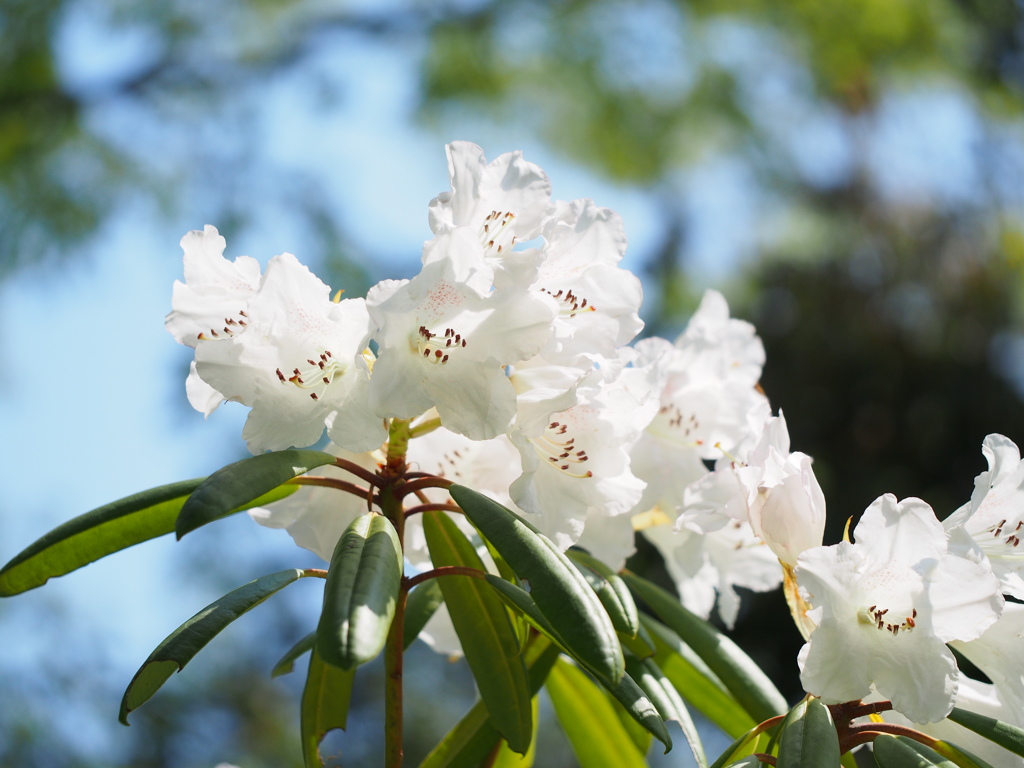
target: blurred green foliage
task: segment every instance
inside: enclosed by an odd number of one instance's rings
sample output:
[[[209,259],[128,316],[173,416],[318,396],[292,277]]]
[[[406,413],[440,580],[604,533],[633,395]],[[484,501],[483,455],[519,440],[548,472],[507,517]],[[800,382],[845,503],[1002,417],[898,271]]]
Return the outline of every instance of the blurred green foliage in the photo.
[[[353,254],[341,215],[326,205],[322,178],[287,174],[255,149],[262,84],[288,74],[312,92],[345,93],[345,83],[309,66],[318,51],[343,51],[349,39],[370,40],[418,60],[420,121],[450,137],[472,138],[481,125],[538,139],[585,168],[642,191],[663,228],[657,245],[644,255],[648,331],[672,335],[699,299],[701,203],[722,194],[709,169],[736,169],[750,210],[726,217],[723,227],[734,242],[724,274],[735,314],[755,321],[768,349],[763,387],[787,416],[794,448],[814,455],[833,523],[826,541],[881,492],[922,496],[944,515],[969,498],[974,475],[984,468],[979,444],[993,430],[1024,442],[1022,305],[1024,248],[1024,7],[1022,0],[790,0],[474,0],[400,3],[389,9],[296,1],[239,0],[210,7],[184,0],[145,4],[136,0],[6,0],[0,10],[0,276],[73,256],[122,206],[146,201],[165,213],[200,200],[208,218],[237,231],[259,216],[244,193],[256,178],[281,190],[276,204],[298,216],[305,238],[355,294],[373,277],[372,254]],[[190,705],[176,700],[139,713],[142,732],[123,764],[192,767],[214,755],[165,748],[205,710],[196,701],[220,701],[245,724],[226,729],[229,755],[264,755],[245,765],[288,764],[272,741],[280,708],[268,690],[230,683],[240,671],[233,665],[208,678]],[[781,595],[754,601],[738,623],[738,638],[792,696],[798,694],[794,659],[800,640],[785,620]],[[30,708],[5,715],[0,764],[86,765],[72,754],[57,760]],[[70,33],[85,27],[102,33],[85,40],[128,39],[132,53],[86,74],[74,68],[90,56],[69,51]],[[922,162],[918,153],[932,130],[941,146]],[[971,127],[967,138],[955,133],[958,119]]]

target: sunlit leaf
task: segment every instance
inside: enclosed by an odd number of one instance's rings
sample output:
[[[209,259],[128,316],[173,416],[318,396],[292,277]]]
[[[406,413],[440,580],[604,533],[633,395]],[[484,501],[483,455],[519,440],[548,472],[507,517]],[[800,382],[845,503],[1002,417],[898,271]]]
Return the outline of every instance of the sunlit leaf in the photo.
[[[954,707],[948,718],[966,728],[973,731],[1004,748],[1020,756],[1024,756],[1024,730],[1005,722],[959,708]]]
[[[818,698],[806,697],[791,709],[783,723],[779,741],[777,765],[780,768],[813,768],[839,765],[840,755],[838,735],[829,710]]]
[[[571,549],[565,554],[579,569],[598,596],[608,613],[616,630],[631,637],[636,637],[640,629],[639,614],[633,597],[622,578],[608,566],[584,551],[576,549]]]
[[[624,657],[610,618],[592,589],[580,573],[549,539],[512,512],[486,496],[459,485],[453,485],[448,491],[473,523],[499,552],[521,579],[529,583],[531,597],[567,647],[596,673],[614,682],[624,674]]]
[[[317,650],[324,661],[344,669],[349,669],[371,660],[383,649],[395,613],[404,565],[397,533],[392,523],[384,515],[368,512],[355,519],[340,538],[333,554],[325,585],[323,606],[317,630]]]
[[[627,672],[650,698],[664,720],[674,720],[679,723],[696,762],[699,768],[707,768],[708,765],[703,746],[696,727],[683,700],[670,681],[652,659],[642,660],[627,658]]]
[[[531,700],[532,727],[533,737],[525,755],[521,755],[511,749],[505,740],[500,740],[491,768],[532,768],[536,759],[537,741],[537,731],[539,711],[539,699],[535,695]]]
[[[319,753],[319,744],[330,730],[346,728],[355,669],[345,670],[323,662],[313,646],[306,682],[302,696],[300,726],[304,763],[305,768],[323,768]]]
[[[11,596],[43,585],[48,579],[64,575],[110,554],[174,531],[176,518],[189,496],[204,480],[200,478],[158,487],[132,495],[93,510],[64,523],[46,534],[17,555],[0,570],[0,596]],[[229,514],[276,501],[294,492],[298,488],[287,486],[274,489],[260,497],[230,509]]]
[[[956,764],[944,758],[937,753],[923,745],[901,737],[896,737],[889,734],[881,734],[873,740],[873,756],[875,761],[880,768],[956,768]]]
[[[654,659],[678,692],[712,722],[733,738],[737,738],[752,728],[756,723],[732,696],[705,663],[668,628],[648,616],[643,616],[641,624],[650,631],[656,650]]]
[[[611,703],[600,694],[594,683],[580,669],[561,659],[550,672],[546,686],[559,721],[567,736],[581,768],[646,768],[646,761],[618,719]]]
[[[501,738],[488,716],[487,710],[482,701],[478,701],[431,752],[419,768],[477,768],[494,750]],[[533,698],[543,685],[559,654],[558,648],[545,638],[538,636],[533,639],[524,652],[524,659],[528,672],[529,693]]]
[[[438,579],[454,627],[484,703],[496,728],[508,742],[513,751],[524,754],[529,747],[532,736],[532,719],[526,674],[515,629],[501,600],[484,580],[464,576],[445,576]],[[451,566],[469,567],[483,572],[485,567],[472,544],[454,522],[442,512],[426,512],[423,517],[423,528],[434,567]]]
[[[243,505],[249,504],[262,495],[276,488],[291,479],[320,466],[334,463],[336,457],[320,451],[291,449],[254,456],[229,465],[212,474],[195,490],[182,507],[174,528],[178,538],[206,524],[223,517]]]
[[[173,673],[179,671],[214,637],[232,622],[279,590],[307,574],[294,568],[261,577],[227,594],[210,604],[172,632],[150,655],[137,672],[126,690],[122,700],[119,718],[122,723],[128,724],[128,714],[150,699]]]
[[[756,722],[786,713],[788,709],[785,700],[762,670],[731,640],[708,623],[683,607],[676,598],[660,587],[627,571],[623,576],[631,589],[650,606],[654,613],[688,645],[708,666]]]

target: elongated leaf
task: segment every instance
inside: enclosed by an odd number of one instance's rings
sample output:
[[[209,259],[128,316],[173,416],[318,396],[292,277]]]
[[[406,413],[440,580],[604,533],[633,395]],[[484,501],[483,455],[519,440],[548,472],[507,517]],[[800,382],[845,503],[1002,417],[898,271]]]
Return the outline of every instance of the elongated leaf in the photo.
[[[623,707],[617,705],[617,700],[606,689],[603,694],[613,705],[613,709],[619,720],[635,746],[640,753],[646,755],[650,750],[653,739],[653,735],[633,718]],[[627,656],[627,666],[630,661]]]
[[[734,741],[715,761],[709,768],[731,768],[735,764],[744,764],[750,756],[757,752],[763,752],[770,738],[768,734],[761,731],[760,724],[750,729]]]
[[[807,697],[794,706],[784,721],[779,739],[779,748],[777,764],[780,768],[838,768],[840,760],[839,740],[830,712],[820,699]]]
[[[649,605],[662,621],[680,637],[708,666],[755,721],[762,721],[787,712],[785,700],[762,670],[731,640],[709,624],[686,609],[670,594],[658,586],[627,571],[623,575],[630,588]]]
[[[509,510],[485,496],[463,486],[453,485],[448,491],[473,523],[504,558],[520,578],[530,583],[530,595],[567,647],[597,674],[606,677],[614,683],[624,675],[624,657],[610,619],[602,604],[581,574],[547,537]]]
[[[300,726],[304,763],[305,768],[323,768],[319,752],[319,744],[330,730],[346,728],[355,669],[343,670],[323,662],[313,646],[306,681],[302,697]]]
[[[323,660],[343,669],[350,669],[373,659],[383,649],[396,609],[404,564],[398,535],[392,523],[380,514],[369,512],[357,518],[349,526],[340,539],[333,554],[325,585],[323,607],[317,630],[317,650]]]
[[[646,768],[647,763],[618,719],[611,704],[599,692],[584,672],[571,664],[560,659],[549,674],[546,686],[559,721],[569,740],[581,768]]]
[[[754,755],[751,755],[737,762],[731,763],[727,768],[763,768],[764,764]]]
[[[430,753],[419,768],[477,768],[493,751],[501,738],[488,716],[486,708],[479,700]],[[528,674],[529,692],[533,698],[543,685],[559,654],[558,648],[544,637],[535,637],[527,647],[524,654]]]
[[[1024,756],[1024,730],[1008,723],[1004,722],[966,710],[954,707],[948,718],[966,728],[973,731],[1004,748],[1020,756]]]
[[[206,524],[223,517],[243,505],[251,504],[254,500],[291,479],[319,466],[333,463],[336,457],[320,451],[292,449],[258,455],[229,465],[212,474],[195,490],[182,507],[175,526],[176,534],[179,539],[188,533]]]
[[[467,661],[474,676],[481,697],[495,726],[516,753],[525,754],[532,740],[532,720],[526,672],[522,659],[517,635],[501,600],[483,580],[465,576],[452,576],[439,578],[444,599]],[[423,517],[423,528],[434,567],[453,566],[469,567],[483,572],[485,567],[472,544],[454,522],[442,512],[426,512]]]
[[[673,720],[678,721],[699,768],[707,768],[708,765],[703,746],[696,727],[685,704],[677,691],[658,666],[652,659],[639,660],[627,658],[627,672],[650,698],[664,720]]]
[[[443,602],[443,595],[437,579],[432,579],[420,584],[408,593],[403,628],[403,646],[406,650],[417,637],[430,619]]]
[[[603,676],[590,669],[585,660],[579,658],[569,651],[544,616],[539,611],[528,592],[493,575],[488,575],[487,580],[513,609],[521,613],[537,630],[572,656],[621,704],[626,713],[644,729],[657,738],[666,746],[666,753],[671,749],[672,743],[663,721],[656,708],[647,695],[627,673],[615,684]]]
[[[925,746],[907,739],[886,734],[880,734],[873,742],[873,756],[876,763],[882,768],[956,768],[955,764]]]
[[[122,700],[119,719],[128,726],[128,714],[146,702],[174,672],[180,671],[209,641],[233,621],[284,587],[306,575],[302,570],[290,569],[261,577],[223,596],[206,607],[172,632],[150,655],[130,682]]]
[[[608,566],[587,553],[577,549],[570,549],[566,554],[581,572],[594,590],[607,611],[617,631],[635,638],[640,630],[639,614],[631,593],[622,578]]]
[[[532,768],[536,758],[537,740],[536,736],[539,716],[539,700],[535,695],[531,700],[531,709],[533,726],[532,731],[534,736],[525,755],[521,755],[510,748],[507,741],[503,740],[499,741],[496,755],[490,768]]]
[[[513,610],[528,620],[531,626],[551,640],[559,644],[565,652],[569,653],[557,632],[537,606],[530,594],[520,587],[492,574],[487,574],[485,578],[487,582]]]
[[[705,663],[669,629],[649,616],[642,616],[642,625],[649,630],[656,649],[654,659],[677,691],[711,721],[731,737],[737,738],[757,724],[732,696]]]
[[[295,643],[282,657],[273,668],[270,677],[275,678],[292,672],[294,668],[294,662],[305,653],[310,651],[315,643],[316,635],[315,631],[308,634]]]
[[[932,743],[931,747],[935,752],[948,759],[960,768],[993,768],[989,763],[965,750],[947,741],[939,740]]]
[[[203,482],[203,477],[158,487],[132,495],[93,510],[64,523],[43,536],[17,555],[0,570],[0,596],[12,596],[40,586],[52,578],[64,575],[113,553],[174,531],[175,519],[190,494]],[[291,494],[296,488],[284,486],[244,505],[232,509],[231,513],[270,503]]]

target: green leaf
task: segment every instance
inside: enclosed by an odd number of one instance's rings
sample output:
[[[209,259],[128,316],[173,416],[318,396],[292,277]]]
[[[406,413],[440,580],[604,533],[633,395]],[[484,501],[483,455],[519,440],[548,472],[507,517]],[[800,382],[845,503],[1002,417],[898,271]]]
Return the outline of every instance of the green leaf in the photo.
[[[785,700],[762,670],[729,638],[682,606],[671,594],[654,584],[628,571],[622,574],[630,588],[647,603],[657,616],[671,629],[703,660],[756,723],[786,713],[788,709]]]
[[[483,580],[465,576],[444,576],[439,579],[444,599],[467,661],[474,676],[481,697],[495,726],[516,753],[525,754],[532,740],[532,718],[526,674],[515,629],[501,600]],[[472,544],[454,522],[442,512],[428,512],[423,514],[423,528],[434,567],[455,566],[473,568],[483,573],[485,567]]]
[[[634,639],[640,630],[639,614],[633,597],[623,579],[608,566],[584,551],[576,549],[571,549],[566,552],[567,557],[573,562],[594,590],[608,613],[616,630]]]
[[[62,524],[36,541],[17,555],[0,570],[0,596],[12,596],[40,586],[52,578],[64,575],[115,552],[174,531],[175,519],[191,493],[203,482],[203,477],[153,488],[97,508]],[[235,512],[273,502],[292,493],[297,488],[285,486],[230,511]]]
[[[931,748],[937,753],[951,761],[960,768],[992,768],[989,763],[961,748],[947,741],[938,740],[931,743]]]
[[[323,606],[317,630],[317,649],[323,661],[348,670],[373,659],[383,648],[396,610],[404,564],[398,535],[392,523],[385,516],[369,511],[355,519],[340,538],[333,554],[325,585]]]
[[[644,692],[630,676],[625,673],[616,684],[589,668],[586,662],[567,650],[559,635],[535,605],[530,594],[494,575],[488,574],[486,579],[499,593],[513,609],[518,611],[540,632],[572,655],[622,706],[625,710],[638,724],[665,744],[667,753],[671,748],[671,739],[656,708]]]
[[[532,728],[533,738],[525,755],[521,755],[510,748],[507,741],[501,740],[498,745],[496,754],[490,768],[532,768],[536,758],[537,740],[536,736],[539,716],[539,700],[535,695],[531,700]]]
[[[655,662],[651,659],[640,660],[627,658],[627,672],[650,698],[664,720],[674,720],[679,723],[696,762],[699,768],[708,768],[708,763],[698,731],[680,695]]]
[[[316,634],[315,631],[308,634],[295,643],[282,657],[273,668],[270,677],[275,678],[292,672],[294,668],[294,662],[305,653],[311,650],[315,643]]]
[[[323,662],[313,646],[301,704],[300,730],[305,768],[323,768],[319,752],[319,744],[330,730],[346,728],[355,669],[343,670]]]
[[[729,764],[728,768],[763,768],[764,764],[755,755],[751,755],[739,761]]]
[[[1020,756],[1024,756],[1024,730],[1005,722],[969,711],[954,707],[947,718]]]
[[[123,724],[128,725],[128,714],[150,699],[173,673],[179,671],[214,637],[232,622],[279,590],[306,575],[302,570],[290,569],[261,577],[227,594],[210,604],[172,632],[150,655],[137,672],[126,690],[122,700],[119,718]]]
[[[654,659],[677,691],[706,717],[731,737],[737,738],[754,727],[756,723],[731,695],[705,663],[668,628],[648,616],[641,618],[643,626],[649,630],[656,649]]]
[[[260,496],[290,480],[319,466],[334,463],[336,457],[320,451],[291,449],[254,456],[229,465],[215,472],[199,485],[185,503],[178,516],[175,527],[178,539],[201,526],[223,517],[243,505],[250,504]]]
[[[955,764],[945,759],[937,753],[921,744],[902,737],[898,738],[889,734],[880,734],[873,740],[873,756],[876,763],[882,768],[955,768]]]
[[[613,710],[638,751],[645,755],[649,752],[654,736],[643,726],[634,719],[631,714],[622,707],[617,705],[617,701],[609,691],[605,690],[604,695],[613,705]]]
[[[403,648],[407,649],[418,636],[429,620],[444,601],[440,585],[437,579],[432,579],[418,585],[408,593],[403,626]]]
[[[715,761],[709,768],[732,768],[733,764],[744,765],[752,754],[764,751],[762,745],[766,746],[770,738],[768,733],[762,732],[760,723],[753,727],[736,739]],[[740,763],[734,763],[737,759]]]
[[[547,537],[509,510],[491,499],[463,486],[453,485],[448,491],[473,523],[500,553],[520,578],[530,583],[530,595],[568,649],[598,675],[606,677],[614,683],[624,675],[624,657],[612,623],[602,604],[581,574]]]
[[[477,768],[493,751],[501,738],[490,719],[482,701],[478,701],[430,753],[419,768]],[[534,697],[543,685],[560,652],[558,647],[543,637],[538,636],[533,639],[524,652],[525,663],[528,670],[529,694]]]
[[[807,697],[792,708],[783,723],[780,736],[777,764],[778,768],[839,768],[840,758],[839,738],[830,711],[818,698]]]
[[[559,721],[569,740],[581,768],[646,768],[647,763],[618,719],[611,703],[600,694],[593,683],[583,671],[569,663],[559,660],[547,678],[546,686]]]

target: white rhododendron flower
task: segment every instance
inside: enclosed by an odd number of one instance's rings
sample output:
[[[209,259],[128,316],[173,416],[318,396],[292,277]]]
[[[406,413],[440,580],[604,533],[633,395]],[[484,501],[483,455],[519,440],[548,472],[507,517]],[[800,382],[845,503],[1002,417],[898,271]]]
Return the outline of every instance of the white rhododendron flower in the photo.
[[[898,503],[893,495],[886,494],[869,506],[855,529],[855,542],[806,550],[799,557],[795,578],[813,609],[809,615],[816,625],[799,656],[803,688],[828,703],[852,702],[868,695],[873,684],[881,695],[891,700],[894,708],[915,722],[935,722],[947,716],[956,698],[958,673],[955,661],[945,642],[975,639],[998,618],[1003,605],[997,580],[987,565],[949,554],[943,528],[926,502],[911,498]]]
[[[194,348],[200,339],[230,336],[247,326],[245,311],[249,301],[259,288],[261,277],[259,263],[251,257],[241,256],[230,262],[222,256],[227,243],[214,226],[208,225],[201,231],[195,230],[186,234],[180,241],[184,254],[183,259],[185,282],[175,281],[172,296],[172,311],[167,315],[165,326],[178,342]]]
[[[625,252],[626,242],[620,217],[609,209],[596,207],[591,200],[577,200],[570,203],[558,201],[542,232],[545,241],[540,250],[536,277],[531,283],[531,289],[551,297],[558,305],[551,339],[542,354],[547,359],[588,369],[594,361],[603,357],[614,357],[617,348],[629,343],[644,326],[638,315],[642,297],[642,286],[636,276],[618,266]]]
[[[783,574],[776,557],[750,530],[744,522],[722,515],[683,517],[675,528],[666,521],[662,524],[643,528],[643,535],[654,544],[664,558],[667,570],[674,580],[683,605],[701,617],[708,618],[717,599],[717,612],[725,625],[732,629],[737,618],[740,601],[736,588],[741,587],[758,592],[774,589],[782,583]]]
[[[503,367],[533,357],[547,340],[554,311],[550,303],[523,290],[492,291],[492,274],[479,257],[473,235],[465,228],[458,228],[426,244],[424,269],[413,280],[383,282],[370,289],[366,303],[376,328],[373,336],[379,346],[370,395],[371,406],[379,417],[412,418],[435,406],[444,426],[477,441],[491,438],[508,430],[516,411],[516,395]]]
[[[959,528],[969,536],[989,561],[995,573],[1001,580],[1003,592],[1024,600],[1024,499],[1024,466],[1017,445],[1003,435],[991,434],[985,438],[982,450],[990,468],[977,476],[971,501],[960,508],[943,522],[947,533]]]
[[[252,453],[314,444],[321,438],[328,419],[345,425],[345,429],[331,429],[331,438],[344,448],[357,451],[377,448],[386,436],[382,421],[373,415],[367,404],[369,371],[363,352],[371,325],[362,298],[331,302],[330,289],[288,253],[271,258],[259,290],[247,304],[245,330],[227,337],[201,340],[196,348],[196,374],[226,400],[240,402],[252,408],[242,433]],[[211,406],[211,398],[193,405]]]
[[[649,484],[637,511],[657,508],[674,518],[677,509],[684,504],[684,493],[690,484],[701,479],[707,472],[703,462],[721,457],[724,452],[737,453],[755,438],[770,412],[767,398],[755,388],[764,360],[763,346],[749,323],[731,318],[724,298],[717,292],[707,290],[698,310],[674,344],[659,338],[644,339],[636,345],[637,357],[635,365],[648,370],[658,389],[659,405],[658,413],[645,430],[633,453],[636,474]]]
[[[999,692],[1000,699],[1012,710],[1017,713],[1017,718],[1011,721],[1024,726],[1024,604],[1006,602],[1001,617],[978,638],[964,642],[954,642],[953,646],[988,676]]]
[[[719,511],[728,516],[747,521],[755,536],[764,541],[779,560],[790,566],[795,566],[799,553],[822,544],[826,513],[824,496],[814,474],[810,457],[802,453],[790,452],[789,434],[782,413],[777,417],[769,417],[763,423],[761,434],[754,446],[739,457],[729,456],[718,460],[714,471],[692,484],[684,491],[683,513],[705,514]]]
[[[552,414],[544,408],[522,411],[510,436],[520,453],[523,473],[512,485],[511,496],[518,506],[530,514],[532,522],[563,550],[578,542],[592,510],[604,517],[629,514],[639,500],[645,484],[631,473],[629,451],[657,407],[656,401],[638,399],[624,383],[630,374],[610,364],[610,375],[598,369],[584,378],[570,393],[574,401],[569,407]]]
[[[431,230],[438,236],[460,227],[469,227],[488,254],[496,257],[511,250],[517,241],[528,241],[537,236],[550,208],[551,184],[543,170],[523,159],[521,151],[506,153],[488,163],[481,147],[470,142],[456,141],[446,146],[451,190],[438,195],[429,205],[429,222]]]

